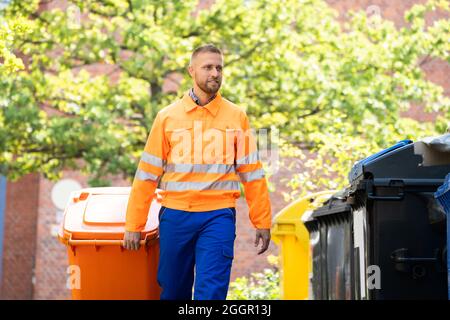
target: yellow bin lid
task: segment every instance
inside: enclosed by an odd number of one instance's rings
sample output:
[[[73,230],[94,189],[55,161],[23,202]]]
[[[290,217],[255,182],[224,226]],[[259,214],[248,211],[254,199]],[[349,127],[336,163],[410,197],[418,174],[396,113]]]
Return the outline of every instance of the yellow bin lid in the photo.
[[[59,238],[62,243],[69,244],[75,240],[123,240],[125,228],[126,212],[131,187],[101,187],[97,188],[86,188],[72,192],[65,209],[64,216],[59,233]],[[161,205],[157,200],[153,200],[150,208],[146,225],[144,229],[141,233],[141,240],[148,240],[157,236],[158,222],[158,215]],[[118,243],[120,242],[111,242],[110,244]]]

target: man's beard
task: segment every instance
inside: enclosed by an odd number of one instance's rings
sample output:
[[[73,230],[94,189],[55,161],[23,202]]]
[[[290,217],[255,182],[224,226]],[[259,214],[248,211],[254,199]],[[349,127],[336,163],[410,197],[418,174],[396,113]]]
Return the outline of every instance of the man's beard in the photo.
[[[205,85],[201,84],[197,83],[197,84],[200,88],[200,89],[206,93],[210,94],[214,94],[217,93],[220,88],[221,84],[221,80],[217,80],[217,85],[213,84],[216,82],[212,81],[209,81],[204,84]]]

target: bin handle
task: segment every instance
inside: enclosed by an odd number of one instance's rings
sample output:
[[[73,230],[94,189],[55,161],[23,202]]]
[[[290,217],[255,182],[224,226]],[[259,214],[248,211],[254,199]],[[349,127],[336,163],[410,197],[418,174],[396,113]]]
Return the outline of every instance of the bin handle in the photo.
[[[108,246],[123,245],[123,240],[74,240],[70,239],[69,241],[68,239],[68,245],[71,246],[89,245],[100,246]],[[141,240],[139,245],[143,246],[147,245],[152,240]]]
[[[65,240],[62,237],[58,236],[65,244],[72,247],[75,246],[85,245],[104,246],[115,246],[119,245],[119,246],[123,247],[123,240],[99,240],[95,239],[77,240],[72,239],[72,235],[70,235],[69,239]],[[140,242],[139,242],[141,246],[148,246],[148,245],[157,241],[158,237],[154,238],[150,238],[149,236],[154,235],[152,236],[157,235],[159,234],[156,232],[151,234],[147,234],[144,240],[140,240]]]
[[[374,194],[370,192],[369,194],[368,192],[367,198],[371,200],[391,201],[399,201],[404,199],[404,192],[398,194],[400,195],[396,196],[378,196],[372,195]]]
[[[378,196],[374,195],[373,186],[373,181],[371,180],[367,182],[367,198],[371,200],[390,201],[400,201],[404,199],[405,195],[403,189],[399,190],[399,192],[394,196]],[[405,185],[404,184],[403,180],[399,181],[400,180],[392,180],[389,182],[389,186],[398,187],[402,187]]]

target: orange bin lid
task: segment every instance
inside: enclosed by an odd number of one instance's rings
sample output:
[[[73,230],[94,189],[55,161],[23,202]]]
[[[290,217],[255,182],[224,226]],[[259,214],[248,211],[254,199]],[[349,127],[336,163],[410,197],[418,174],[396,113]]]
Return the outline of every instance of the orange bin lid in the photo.
[[[125,228],[126,211],[131,187],[101,187],[99,188],[87,188],[72,192],[65,209],[64,216],[61,226],[59,236],[61,240],[122,240],[124,234]],[[141,233],[141,239],[146,239],[157,236],[158,220],[158,215],[161,205],[158,201],[153,200],[150,209],[146,225],[144,229]]]

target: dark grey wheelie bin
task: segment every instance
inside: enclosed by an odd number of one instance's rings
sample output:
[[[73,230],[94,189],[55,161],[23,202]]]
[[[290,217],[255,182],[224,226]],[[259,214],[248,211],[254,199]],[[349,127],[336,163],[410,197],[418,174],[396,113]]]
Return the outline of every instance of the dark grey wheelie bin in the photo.
[[[406,140],[357,163],[349,173],[350,183],[349,187],[333,197],[320,208],[314,211],[309,220],[304,223],[310,232],[311,243],[313,264],[311,283],[314,299],[447,299],[446,234],[446,216],[442,208],[436,201],[434,194],[450,171],[450,163],[423,166],[423,156],[415,153],[415,145],[412,141]]]

